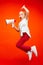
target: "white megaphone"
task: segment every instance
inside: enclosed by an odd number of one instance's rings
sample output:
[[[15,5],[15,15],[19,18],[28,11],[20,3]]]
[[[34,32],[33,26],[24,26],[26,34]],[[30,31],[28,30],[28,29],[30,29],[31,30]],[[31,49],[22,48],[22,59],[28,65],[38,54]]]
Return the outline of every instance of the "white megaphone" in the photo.
[[[13,29],[14,25],[15,19],[6,19],[6,24],[11,24]]]

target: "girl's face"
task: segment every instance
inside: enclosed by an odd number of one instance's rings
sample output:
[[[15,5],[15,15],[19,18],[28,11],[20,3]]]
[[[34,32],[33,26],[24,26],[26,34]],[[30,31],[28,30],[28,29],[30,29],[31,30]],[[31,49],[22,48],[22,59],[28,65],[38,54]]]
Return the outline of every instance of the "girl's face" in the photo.
[[[19,17],[21,20],[25,18],[25,13],[22,11],[19,12]]]

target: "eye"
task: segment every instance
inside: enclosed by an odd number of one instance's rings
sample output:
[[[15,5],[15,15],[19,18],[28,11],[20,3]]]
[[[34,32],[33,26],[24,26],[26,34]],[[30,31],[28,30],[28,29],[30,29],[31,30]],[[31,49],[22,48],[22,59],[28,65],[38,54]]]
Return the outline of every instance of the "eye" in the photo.
[[[23,15],[22,13],[21,15]]]

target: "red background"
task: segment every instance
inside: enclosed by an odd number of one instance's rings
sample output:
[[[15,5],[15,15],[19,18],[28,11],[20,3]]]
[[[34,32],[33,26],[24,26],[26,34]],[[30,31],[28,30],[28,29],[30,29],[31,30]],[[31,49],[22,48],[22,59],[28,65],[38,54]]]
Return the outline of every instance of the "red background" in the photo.
[[[43,65],[43,19],[42,21],[43,17],[43,0],[0,0],[0,65]],[[13,18],[17,20],[15,23],[16,25],[17,26],[19,22],[18,23],[19,19],[19,14],[18,16],[21,7],[22,7],[23,4],[25,4],[30,11],[29,18],[29,23],[30,31],[32,36],[30,40],[25,43],[25,45],[30,45],[28,46],[36,45],[37,47],[38,52],[38,56],[37,59],[33,53],[33,57],[31,61],[29,61],[27,55],[25,54],[26,53],[21,50],[17,48],[16,49],[16,44],[20,37],[19,33],[16,32],[15,29],[12,29],[11,25],[6,25],[5,21],[8,17],[9,20],[9,18]]]

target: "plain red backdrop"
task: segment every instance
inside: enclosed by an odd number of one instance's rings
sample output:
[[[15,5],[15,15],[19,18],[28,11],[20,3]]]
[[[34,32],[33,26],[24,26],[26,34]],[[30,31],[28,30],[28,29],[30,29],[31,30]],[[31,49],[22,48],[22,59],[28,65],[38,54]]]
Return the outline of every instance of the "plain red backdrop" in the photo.
[[[37,65],[35,64],[39,65],[43,65],[43,19],[42,21],[43,17],[43,0],[0,0],[0,65]],[[29,18],[29,25],[31,36],[32,36],[30,40],[25,43],[25,45],[32,46],[32,45],[36,45],[38,51],[38,55],[37,59],[33,53],[33,57],[31,61],[28,60],[28,57],[25,53],[25,52],[17,48],[16,49],[16,44],[20,37],[20,36],[19,32],[15,31],[15,29],[12,29],[11,25],[6,25],[5,21],[8,17],[9,20],[9,18],[13,18],[16,19],[16,23],[15,21],[16,27],[18,25],[19,21],[19,12],[23,4],[25,4],[30,11]]]

